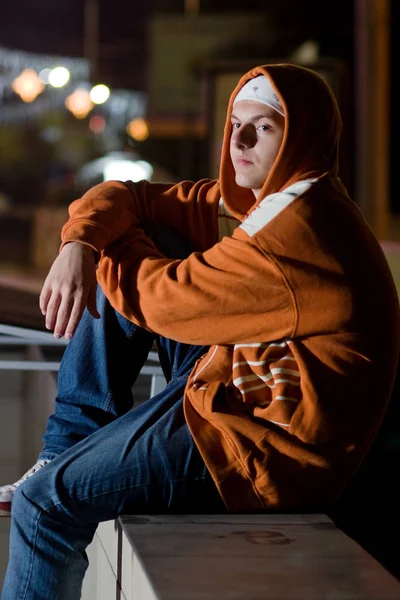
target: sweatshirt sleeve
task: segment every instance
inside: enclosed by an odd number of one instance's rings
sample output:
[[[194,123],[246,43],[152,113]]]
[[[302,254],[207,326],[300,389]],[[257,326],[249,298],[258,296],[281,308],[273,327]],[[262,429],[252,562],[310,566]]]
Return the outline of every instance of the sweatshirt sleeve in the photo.
[[[173,260],[163,257],[142,230],[135,228],[125,235],[118,243],[109,247],[103,254],[98,271],[98,280],[109,300],[116,310],[138,325],[163,336],[182,342],[200,345],[229,344],[244,342],[265,342],[291,335],[296,325],[296,310],[291,290],[273,257],[266,255],[243,230],[237,228],[232,237],[227,237],[204,252],[194,252],[185,260]]]
[[[81,198],[73,202],[69,208],[69,219],[62,229],[62,246],[69,242],[78,241],[91,246],[95,251],[100,252],[124,235],[133,226],[160,225],[168,228],[190,243],[192,247],[201,250],[208,248],[217,240],[218,230],[217,218],[219,195],[219,187],[216,181],[202,180],[195,183],[187,181],[175,185],[142,181],[138,183],[111,181],[100,184],[92,188]]]

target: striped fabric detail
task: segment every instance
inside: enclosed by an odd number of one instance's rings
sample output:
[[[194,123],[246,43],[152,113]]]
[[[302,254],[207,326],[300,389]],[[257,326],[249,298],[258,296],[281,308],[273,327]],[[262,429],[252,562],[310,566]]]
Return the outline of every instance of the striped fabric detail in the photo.
[[[212,361],[218,349],[218,345],[216,345],[210,357],[209,356],[207,361],[200,369],[196,374],[193,381],[197,381],[196,380],[202,372]]]
[[[316,179],[310,179],[295,183],[279,193],[271,194],[264,198],[255,210],[251,213],[249,217],[242,222],[240,226],[251,238],[272,220],[285,208],[299,196],[309,189]]]
[[[286,429],[290,427],[291,420],[302,398],[302,380],[300,368],[292,349],[293,343],[290,339],[269,343],[240,343],[233,346],[215,346],[211,348],[209,353],[200,361],[193,376],[192,383],[193,389],[196,393],[207,394],[210,383],[217,381],[223,383],[237,401],[246,406],[246,412],[252,413],[254,417]]]
[[[280,348],[286,347],[288,342],[276,343],[269,343],[271,344],[257,342],[259,343],[253,343],[239,344],[235,345],[235,349],[244,348],[261,348],[278,347],[282,347]]]
[[[277,384],[286,383],[292,386],[299,386],[301,382],[288,378],[280,377],[274,378],[274,373],[282,371],[279,369],[271,369],[271,372],[268,374],[260,374],[250,375],[239,377],[233,380],[233,384],[240,389],[240,391],[244,396],[249,390],[245,388],[242,389],[240,386],[245,383],[261,380],[262,381],[271,388],[276,388]],[[290,373],[295,378],[300,377],[300,372],[298,371],[291,370]],[[283,396],[279,397],[283,399]]]
[[[289,427],[291,418],[302,396],[301,387],[301,374],[295,357],[290,347],[291,341],[285,340],[280,342],[268,343],[258,343],[238,344],[234,346],[232,367],[233,373],[233,385],[239,393],[242,402],[252,407],[254,415],[267,420],[282,427]]]

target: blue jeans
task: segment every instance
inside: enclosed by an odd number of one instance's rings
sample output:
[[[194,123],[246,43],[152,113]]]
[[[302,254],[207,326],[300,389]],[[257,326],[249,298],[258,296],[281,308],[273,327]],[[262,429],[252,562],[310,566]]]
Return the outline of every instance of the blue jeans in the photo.
[[[227,512],[189,431],[183,414],[183,394],[187,380],[196,360],[208,350],[204,347],[188,346],[153,335],[137,327],[114,311],[99,289],[97,301],[101,319],[96,321],[86,312],[64,355],[59,374],[59,393],[57,398],[55,414],[50,417],[44,439],[45,444],[40,457],[53,460],[21,485],[14,495],[12,508],[9,563],[0,600],[79,600],[87,563],[86,548],[93,538],[98,523],[115,518],[122,514],[165,513],[210,513]],[[155,339],[158,346],[161,364],[168,382],[165,390],[132,410],[131,387]]]

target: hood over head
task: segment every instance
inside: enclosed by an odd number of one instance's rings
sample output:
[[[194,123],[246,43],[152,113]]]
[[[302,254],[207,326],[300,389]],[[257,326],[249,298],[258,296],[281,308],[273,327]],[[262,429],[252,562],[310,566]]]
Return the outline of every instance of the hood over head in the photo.
[[[338,148],[342,124],[338,105],[330,88],[321,76],[309,69],[291,64],[277,64],[256,67],[244,75],[231,95],[227,113],[221,157],[220,174],[221,193],[226,206],[233,215],[241,220],[259,204],[267,195],[281,191],[293,183],[305,179],[319,177],[326,173],[336,177],[338,170]],[[234,101],[248,81],[261,75],[267,76],[283,108],[285,118],[284,131],[281,148],[256,200],[251,189],[240,187],[235,180],[235,171],[230,156],[230,141],[232,130],[231,117]]]

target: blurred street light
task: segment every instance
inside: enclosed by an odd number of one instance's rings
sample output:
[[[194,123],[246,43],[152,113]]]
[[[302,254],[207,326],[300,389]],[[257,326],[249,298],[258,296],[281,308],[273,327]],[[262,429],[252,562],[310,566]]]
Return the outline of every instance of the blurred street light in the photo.
[[[141,118],[132,119],[128,124],[126,128],[127,133],[136,141],[142,141],[146,140],[149,136],[149,129],[147,124],[145,120]]]
[[[106,121],[104,117],[100,115],[93,115],[90,117],[89,124],[89,129],[93,132],[91,133],[98,134],[102,132],[103,132],[106,126]]]
[[[40,80],[36,72],[32,69],[25,69],[12,83],[12,88],[21,98],[24,102],[28,103],[33,102],[36,98],[43,90],[45,86]]]
[[[137,181],[144,180],[142,179],[150,180],[153,172],[153,168],[147,161],[141,160],[132,161],[130,160],[122,160],[116,159],[108,162],[104,167],[104,181],[114,180],[127,181],[125,180]]]
[[[102,84],[98,84],[93,87],[90,92],[90,97],[91,101],[95,104],[101,104],[105,103],[108,99],[110,95],[110,90],[106,85]]]
[[[60,66],[55,68],[51,70],[48,76],[48,80],[50,85],[54,87],[58,88],[62,87],[67,84],[70,78],[70,72],[64,67]]]
[[[173,177],[157,167],[142,159],[135,153],[129,152],[110,152],[101,157],[83,165],[78,172],[77,177],[78,185],[87,188],[103,181],[114,180],[127,181],[125,180],[138,181],[144,179],[151,181],[153,174],[156,173],[158,181],[173,181]]]
[[[84,119],[93,107],[93,104],[90,98],[89,92],[85,89],[81,88],[77,88],[72,94],[67,97],[65,101],[65,105],[72,113],[77,119]]]
[[[301,44],[294,50],[290,56],[291,60],[301,65],[312,65],[316,64],[319,58],[320,50],[318,41],[312,40],[307,40]]]
[[[43,68],[39,73],[39,78],[42,82],[43,83],[47,85],[49,84],[49,76],[52,70],[53,69],[47,68]]]

